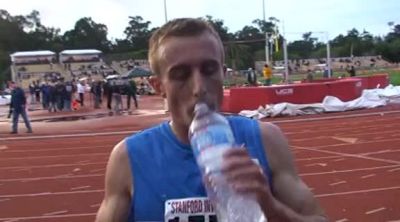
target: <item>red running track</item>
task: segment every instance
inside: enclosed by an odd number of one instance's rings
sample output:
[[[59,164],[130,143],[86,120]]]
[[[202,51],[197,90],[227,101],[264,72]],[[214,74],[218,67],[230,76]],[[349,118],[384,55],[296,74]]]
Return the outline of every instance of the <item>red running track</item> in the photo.
[[[292,118],[288,120],[274,119],[287,135],[301,176],[316,196],[332,221],[363,221],[367,222],[400,221],[400,136],[400,112],[393,111],[380,115],[383,111],[379,109],[379,113],[364,115],[344,113],[340,115],[324,115],[317,118],[308,117]],[[52,139],[38,137],[29,139],[20,138],[0,141],[0,221],[74,222],[93,221],[103,195],[104,172],[108,156],[113,146],[127,134],[94,136],[64,137]]]

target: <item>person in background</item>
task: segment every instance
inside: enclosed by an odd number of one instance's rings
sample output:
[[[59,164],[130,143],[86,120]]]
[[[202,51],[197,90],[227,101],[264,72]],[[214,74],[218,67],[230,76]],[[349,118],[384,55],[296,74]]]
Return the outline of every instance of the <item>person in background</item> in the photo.
[[[41,99],[40,101],[40,94],[41,90],[39,85],[39,81],[38,79],[35,83],[34,87],[35,95],[35,102],[36,102],[40,103]]]
[[[252,86],[257,86],[257,76],[255,72],[252,68],[249,68],[247,72],[247,80],[249,85]]]
[[[268,64],[265,64],[263,69],[263,73],[265,84],[266,86],[270,86],[272,82],[272,71],[270,67],[269,68]]]
[[[136,83],[134,79],[131,79],[126,86],[127,88],[126,93],[127,91],[127,108],[130,112],[131,106],[131,98],[133,99],[135,104],[135,108],[138,109],[137,94],[137,88]]]
[[[85,83],[84,85],[83,81],[78,81],[77,86],[77,92],[79,96],[79,99],[81,107],[85,106],[84,105],[84,101],[85,87]]]
[[[63,101],[64,101],[64,110],[67,111],[71,111],[72,98],[73,92],[73,87],[72,83],[68,81],[65,85],[65,89]]]
[[[50,82],[49,87],[49,102],[48,111],[51,112],[57,112],[57,95],[55,84],[54,82]]]
[[[27,114],[26,107],[26,99],[25,92],[18,86],[16,82],[10,82],[10,88],[12,89],[11,93],[11,97],[10,110],[12,110],[12,129],[11,134],[17,134],[18,132],[18,124],[19,116],[21,115],[24,121],[25,125],[27,129],[27,133],[33,133],[32,128]]]
[[[355,77],[356,75],[356,71],[354,66],[353,65],[350,67],[351,68],[347,70],[350,76],[351,77]]]
[[[35,92],[35,84],[33,81],[30,85],[29,83],[30,100],[30,104],[34,104],[36,103]]]

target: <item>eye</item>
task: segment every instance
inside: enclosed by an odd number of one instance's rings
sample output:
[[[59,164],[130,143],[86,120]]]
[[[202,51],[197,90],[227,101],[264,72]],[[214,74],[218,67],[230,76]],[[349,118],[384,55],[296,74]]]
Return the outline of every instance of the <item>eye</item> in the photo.
[[[169,73],[169,79],[174,80],[184,81],[185,80],[189,78],[191,73],[191,70],[189,66],[178,66],[173,68],[172,68]]]
[[[219,66],[217,62],[213,61],[207,61],[203,63],[201,67],[201,71],[203,74],[209,76],[207,75],[212,75],[218,72],[219,68]]]

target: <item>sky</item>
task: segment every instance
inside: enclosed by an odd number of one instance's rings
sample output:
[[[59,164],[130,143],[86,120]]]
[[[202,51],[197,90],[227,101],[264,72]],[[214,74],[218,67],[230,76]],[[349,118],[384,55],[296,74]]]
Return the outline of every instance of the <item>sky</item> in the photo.
[[[387,23],[392,21],[400,25],[400,0],[301,0],[265,0],[266,19],[272,16],[281,20],[280,29],[285,30],[286,38],[291,41],[301,38],[301,34],[310,31],[314,32],[313,37],[317,37],[322,41],[326,41],[327,36],[331,39],[340,34],[346,34],[349,29],[356,28],[361,32],[365,29],[375,35],[383,35],[391,31]],[[95,22],[107,25],[109,39],[124,38],[123,32],[129,21],[128,16],[141,16],[147,21],[151,21],[151,27],[158,27],[165,23],[164,0],[29,0],[0,0],[0,9],[5,9],[12,15],[27,15],[33,10],[39,10],[42,23],[47,26],[60,28],[62,33],[73,28],[76,21],[83,17],[91,17]],[[209,14],[214,18],[222,19],[230,32],[235,32],[241,29],[246,25],[251,25],[254,19],[263,19],[263,0],[165,0],[167,5],[167,16],[168,20],[181,17],[201,17]],[[323,34],[317,32],[327,32]]]

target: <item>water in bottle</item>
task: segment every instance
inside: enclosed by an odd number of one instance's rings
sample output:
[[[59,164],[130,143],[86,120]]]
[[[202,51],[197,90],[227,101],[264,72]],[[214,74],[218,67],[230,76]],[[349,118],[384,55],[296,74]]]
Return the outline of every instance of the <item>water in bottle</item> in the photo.
[[[190,142],[198,164],[203,174],[209,174],[213,179],[213,184],[206,186],[208,196],[216,207],[218,222],[267,222],[266,218],[260,208],[259,205],[252,196],[246,196],[235,193],[228,184],[221,173],[223,155],[227,150],[235,147],[235,140],[231,129],[229,123],[225,117],[209,109],[207,105],[203,103],[198,103],[195,108],[195,115],[190,127],[189,134]]]

